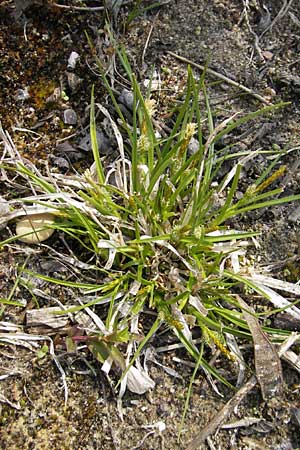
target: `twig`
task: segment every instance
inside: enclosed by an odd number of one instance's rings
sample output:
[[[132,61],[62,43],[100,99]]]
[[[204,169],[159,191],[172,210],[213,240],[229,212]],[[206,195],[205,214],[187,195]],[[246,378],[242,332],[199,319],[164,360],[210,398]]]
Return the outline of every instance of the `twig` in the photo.
[[[146,41],[142,54],[142,59],[141,57],[142,63],[143,66],[144,62],[144,61],[146,53],[149,43],[151,37],[155,24],[155,23],[160,11],[159,11],[154,18],[153,22],[150,28]]]
[[[104,6],[96,7],[83,7],[73,6],[63,5],[56,3],[52,3],[51,5],[56,7],[58,8],[71,10],[87,12],[102,11],[106,8]]]
[[[19,402],[15,403],[12,402],[8,399],[1,393],[0,394],[0,403],[5,403],[9,405],[11,407],[17,410],[21,410],[21,407]]]
[[[185,63],[195,67],[203,71],[205,70],[207,73],[212,75],[224,81],[229,84],[238,88],[257,99],[265,104],[270,105],[272,104],[266,99],[249,88],[223,75],[215,71],[200,64],[194,62],[186,58],[169,51],[166,52],[175,58]]]

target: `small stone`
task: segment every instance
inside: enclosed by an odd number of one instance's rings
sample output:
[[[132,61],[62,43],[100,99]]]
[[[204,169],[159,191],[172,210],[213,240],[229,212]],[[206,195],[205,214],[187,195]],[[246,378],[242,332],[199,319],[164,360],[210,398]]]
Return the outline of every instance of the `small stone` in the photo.
[[[271,60],[273,57],[273,53],[269,51],[264,51],[263,50],[262,55],[266,60]]]
[[[59,156],[60,157],[67,158],[67,160],[71,162],[69,163],[74,163],[84,158],[84,156],[82,152],[75,147],[68,141],[64,141],[64,142],[58,144],[57,147],[57,152]]]
[[[64,117],[63,119],[65,124],[70,125],[75,125],[77,122],[77,116],[76,112],[72,109],[66,109],[64,112]]]
[[[73,51],[72,51],[68,59],[68,69],[74,69],[78,60],[80,57],[80,56],[77,52]]]
[[[109,154],[112,150],[111,142],[109,138],[107,138],[101,130],[96,130],[97,144],[101,154]],[[78,144],[78,148],[86,152],[92,151],[92,147],[90,133],[87,133],[80,141]]]
[[[124,88],[121,92],[121,93],[118,99],[120,103],[121,103],[127,108],[132,111],[133,108],[134,96],[133,92],[128,90]]]
[[[63,158],[64,157],[53,156],[51,157],[52,163],[53,165],[64,171],[70,170],[69,169],[70,165],[67,159]]]
[[[54,232],[54,228],[49,228],[54,222],[54,215],[49,213],[44,213],[40,214],[36,214],[28,215],[24,217],[17,222],[16,229],[16,234],[19,240],[26,243],[34,244],[42,242],[49,238]]]

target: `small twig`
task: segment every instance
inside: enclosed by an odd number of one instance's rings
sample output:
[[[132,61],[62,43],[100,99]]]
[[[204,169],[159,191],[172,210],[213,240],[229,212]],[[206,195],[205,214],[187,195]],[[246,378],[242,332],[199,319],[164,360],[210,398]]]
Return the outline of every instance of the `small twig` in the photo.
[[[17,410],[21,410],[21,407],[19,402],[15,403],[12,402],[8,399],[1,393],[0,394],[0,403],[5,403],[9,405],[11,407]]]
[[[266,99],[249,88],[223,75],[215,71],[200,64],[194,62],[186,58],[176,54],[170,51],[167,51],[168,54],[179,60],[197,68],[203,71],[205,70],[207,73],[212,75],[224,81],[229,84],[238,88],[257,99],[265,104],[270,105],[272,104]]]
[[[146,41],[143,51],[141,60],[142,62],[142,66],[144,63],[144,61],[147,49],[148,49],[150,39],[155,25],[156,20],[160,12],[161,11],[159,11],[154,18],[153,22],[150,28]]]
[[[96,7],[82,7],[74,6],[62,5],[57,3],[53,3],[50,5],[54,6],[58,8],[70,10],[80,11],[87,12],[102,11],[106,8],[104,6]]]

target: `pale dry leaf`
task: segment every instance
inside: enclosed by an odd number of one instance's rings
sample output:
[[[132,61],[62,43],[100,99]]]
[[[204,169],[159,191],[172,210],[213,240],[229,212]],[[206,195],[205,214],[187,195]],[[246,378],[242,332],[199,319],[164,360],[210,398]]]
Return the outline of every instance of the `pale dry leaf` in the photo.
[[[244,317],[249,327],[252,337],[254,345],[255,361],[256,376],[261,388],[262,395],[265,400],[279,393],[283,390],[283,379],[281,363],[276,349],[262,329],[257,318],[255,317],[253,309],[247,305],[247,303],[239,296],[237,296],[238,301],[243,311]]]

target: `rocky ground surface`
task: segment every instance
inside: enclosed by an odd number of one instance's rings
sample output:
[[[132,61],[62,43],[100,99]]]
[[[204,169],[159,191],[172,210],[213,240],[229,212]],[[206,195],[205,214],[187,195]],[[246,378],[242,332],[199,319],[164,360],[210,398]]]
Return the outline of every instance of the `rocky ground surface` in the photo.
[[[129,59],[141,83],[150,78],[154,66],[156,77],[161,79],[158,119],[162,120],[167,115],[168,107],[183,89],[186,77],[186,64],[178,60],[170,51],[187,59],[192,63],[207,64],[216,72],[247,87],[271,103],[286,101],[290,104],[275,113],[245,126],[235,137],[237,150],[284,148],[291,150],[281,161],[289,167],[284,182],[288,194],[299,193],[299,147],[300,47],[300,6],[297,1],[266,0],[262,2],[247,0],[171,0],[161,2],[161,6],[142,12],[129,22],[133,2],[127,2],[113,19],[117,41],[125,45]],[[23,348],[9,344],[0,346],[0,375],[14,374],[0,381],[1,396],[0,447],[4,449],[149,449],[184,449],[194,434],[198,432],[234,394],[220,385],[221,397],[214,392],[203,372],[196,380],[180,443],[177,437],[192,369],[187,365],[174,361],[174,357],[188,360],[184,353],[174,352],[158,354],[156,361],[176,371],[176,376],[154,363],[149,363],[150,374],[156,385],[152,392],[142,396],[127,393],[123,400],[124,416],[122,422],[118,413],[116,396],[109,383],[95,362],[89,357],[87,366],[73,355],[60,355],[67,377],[69,399],[66,408],[61,377],[50,357],[37,354],[34,347]],[[3,128],[9,132],[21,155],[46,168],[47,164],[61,173],[85,169],[92,161],[88,137],[90,91],[94,83],[97,101],[105,104],[107,98],[85,32],[89,34],[95,45],[95,51],[108,71],[114,54],[114,48],[105,24],[107,17],[104,11],[75,11],[28,1],[27,9],[22,10],[18,2],[0,1],[0,118]],[[256,423],[219,430],[203,448],[230,449],[266,449],[287,450],[300,448],[299,395],[299,374],[284,364],[283,369],[286,388],[282,397],[263,402],[258,388],[253,389],[228,422],[254,418]],[[294,204],[246,216],[238,225],[263,230],[258,258],[261,263],[279,263],[280,275],[293,283],[299,280],[298,264],[288,262],[299,254],[299,229]],[[207,74],[208,89],[216,120],[227,118],[238,111],[252,111],[264,105],[260,100],[216,76]],[[7,298],[16,278],[16,270],[28,255],[33,258],[28,266],[53,275],[60,268],[50,267],[48,249],[42,247],[24,256],[21,243],[2,249],[0,255],[0,275],[1,297]],[[25,309],[7,305],[1,313],[1,321],[24,325]],[[244,169],[244,184],[256,178],[266,160],[261,156]],[[20,288],[13,298],[27,301],[27,309],[36,307],[35,300]],[[49,297],[73,295],[68,290],[62,291],[42,285]],[[230,372],[224,360],[217,360],[216,365],[227,377]],[[5,197],[9,194],[5,180],[0,180],[1,195]],[[117,90],[121,91],[122,75],[115,72]],[[162,336],[152,344],[155,348],[168,340]],[[13,226],[0,232],[1,239],[13,230]],[[79,56],[75,64],[69,59],[73,51]],[[45,298],[39,300],[41,306],[52,306]],[[107,140],[106,151],[113,152]],[[53,241],[59,250],[61,242]],[[100,2],[88,2],[94,7]]]

